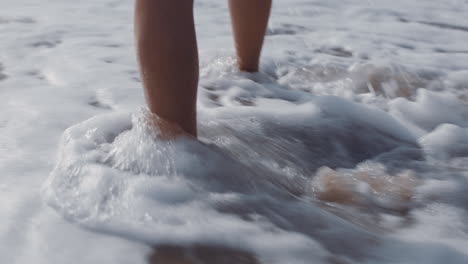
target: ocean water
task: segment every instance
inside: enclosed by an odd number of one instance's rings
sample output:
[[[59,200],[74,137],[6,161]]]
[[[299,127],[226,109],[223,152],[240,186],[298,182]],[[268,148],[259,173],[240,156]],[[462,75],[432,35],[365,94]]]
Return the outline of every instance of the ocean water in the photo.
[[[144,107],[143,94],[135,60],[132,33],[132,1],[82,1],[74,3],[63,1],[4,0],[6,8],[0,11],[0,174],[0,261],[9,263],[145,263],[153,248],[167,245],[185,247],[196,245],[234,249],[250,253],[261,263],[468,263],[468,71],[468,18],[468,0],[431,1],[281,0],[275,1],[264,49],[261,72],[254,74],[237,72],[227,7],[224,1],[206,0],[194,1],[200,53],[200,79],[198,99],[199,141],[188,138],[162,140],[152,124],[155,118]]]

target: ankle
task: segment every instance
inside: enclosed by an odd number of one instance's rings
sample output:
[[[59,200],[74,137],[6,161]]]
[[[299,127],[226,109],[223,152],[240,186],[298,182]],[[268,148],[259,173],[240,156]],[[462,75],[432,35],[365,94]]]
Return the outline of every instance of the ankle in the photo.
[[[258,72],[259,68],[258,64],[247,64],[239,63],[238,66],[240,71],[254,73],[254,72]]]

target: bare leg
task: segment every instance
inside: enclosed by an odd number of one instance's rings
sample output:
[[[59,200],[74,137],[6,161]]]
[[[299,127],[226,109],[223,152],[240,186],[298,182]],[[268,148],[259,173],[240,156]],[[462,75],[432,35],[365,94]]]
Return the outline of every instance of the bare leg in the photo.
[[[237,54],[239,68],[243,71],[254,72],[258,71],[259,63],[259,59],[268,22],[272,1],[273,0],[229,0],[229,4]]]
[[[150,110],[157,115],[167,121],[173,123],[189,134],[196,136],[196,102],[198,78],[198,57],[193,14],[193,0],[170,1],[166,0],[136,0],[135,15],[135,33],[138,59],[147,102]]]

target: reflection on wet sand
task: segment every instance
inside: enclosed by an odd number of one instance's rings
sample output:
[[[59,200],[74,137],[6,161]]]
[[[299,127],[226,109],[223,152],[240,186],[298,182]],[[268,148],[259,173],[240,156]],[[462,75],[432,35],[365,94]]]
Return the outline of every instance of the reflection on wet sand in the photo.
[[[154,248],[154,250],[148,258],[148,263],[151,264],[220,264],[218,263],[227,264],[260,264],[260,261],[252,253],[236,249],[219,246],[213,246],[201,245],[189,246],[165,245]]]

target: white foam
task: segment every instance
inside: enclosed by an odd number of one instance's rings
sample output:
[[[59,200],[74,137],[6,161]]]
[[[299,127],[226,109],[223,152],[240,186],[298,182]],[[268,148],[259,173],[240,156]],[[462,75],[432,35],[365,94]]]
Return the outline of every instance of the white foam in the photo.
[[[124,113],[98,116],[68,129],[63,136],[58,163],[44,187],[44,193],[48,203],[70,220],[92,230],[111,234],[154,245],[176,244],[181,245],[200,244],[239,248],[252,252],[261,259],[273,263],[305,263],[311,260],[322,262],[335,256],[356,260],[363,257],[376,260],[389,257],[386,250],[376,256],[370,251],[371,243],[356,244],[352,241],[379,241],[386,244],[388,239],[363,224],[372,222],[366,214],[353,213],[354,208],[366,208],[375,214],[406,214],[414,205],[412,198],[418,182],[412,172],[403,172],[399,175],[388,175],[383,165],[361,164],[355,170],[326,173],[320,170],[313,180],[309,180],[322,160],[313,158],[310,153],[318,149],[328,152],[330,165],[355,164],[346,147],[347,138],[334,137],[341,146],[335,149],[323,142],[326,133],[339,135],[347,126],[359,124],[370,129],[363,136],[372,142],[388,145],[386,150],[377,148],[374,155],[402,147],[416,148],[402,126],[393,133],[381,121],[392,120],[387,114],[352,104],[347,105],[339,98],[319,97],[306,104],[284,104],[284,109],[296,111],[293,119],[274,111],[268,112],[268,103],[246,112],[242,105],[238,110],[218,108],[215,120],[205,117],[200,120],[211,120],[200,124],[200,133],[205,144],[185,137],[175,140],[161,140],[145,109],[131,115]],[[306,142],[312,146],[312,150],[296,149],[296,153],[279,153],[278,149],[294,148],[291,142]],[[340,210],[320,206],[324,201],[351,206]],[[313,131],[314,127],[320,131],[315,141],[301,131]],[[349,238],[336,244],[344,232]],[[375,114],[381,118],[360,118]],[[288,138],[284,141],[278,140],[278,136]],[[380,225],[373,223],[376,231]],[[396,238],[397,243],[407,243]]]
[[[439,125],[446,123],[462,126],[468,126],[468,108],[452,94],[444,92],[433,92],[423,89],[418,90],[416,101],[412,102],[404,98],[400,98],[393,100],[390,104],[391,108],[390,112],[404,123],[408,125],[418,137],[426,134],[434,129]]]
[[[198,102],[200,142],[184,139],[169,142],[158,140],[157,135],[145,122],[145,114],[134,110],[145,103],[133,50],[132,1],[66,1],[4,0],[0,15],[0,105],[0,259],[13,264],[98,263],[145,263],[144,254],[158,244],[192,245],[198,243],[239,248],[255,253],[265,263],[467,263],[466,242],[468,167],[465,148],[467,123],[467,5],[462,1],[416,1],[299,0],[275,1],[262,58],[261,74],[239,73],[235,65],[230,23],[225,1],[195,0],[195,8],[201,72]],[[59,214],[41,203],[39,188],[55,165],[55,170],[43,188],[47,200]],[[56,149],[60,136],[68,126],[57,156]]]
[[[222,153],[200,143],[186,139],[171,141],[159,140],[145,121],[143,112],[135,115],[132,124],[127,115],[109,115],[95,118],[67,130],[63,138],[60,160],[51,176],[49,183],[45,185],[45,195],[51,205],[63,213],[71,220],[92,229],[123,235],[128,238],[140,240],[154,245],[168,243],[198,243],[217,244],[254,250],[263,258],[295,260],[314,259],[319,260],[326,256],[326,251],[312,239],[293,231],[287,232],[260,218],[254,218],[258,206],[285,194],[266,183],[261,183],[241,164],[225,157]],[[239,213],[230,212],[229,207],[240,205],[245,212],[244,220]],[[276,202],[293,205],[297,202],[285,198]],[[274,242],[264,243],[274,238]]]
[[[455,125],[449,124],[443,124],[438,126],[434,131],[428,134],[421,138],[420,142],[424,149],[427,155],[433,157],[441,159],[449,159],[455,157],[464,157],[468,156],[468,129],[460,127]]]

